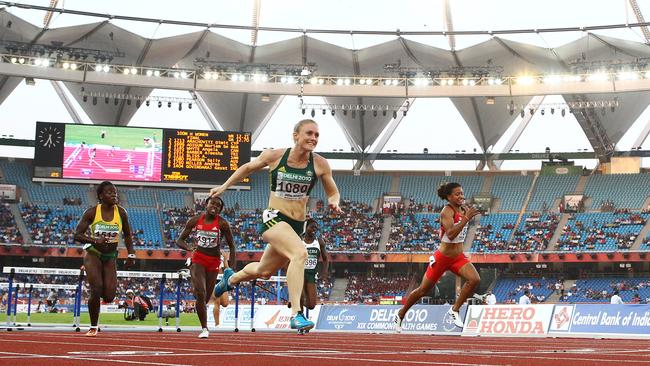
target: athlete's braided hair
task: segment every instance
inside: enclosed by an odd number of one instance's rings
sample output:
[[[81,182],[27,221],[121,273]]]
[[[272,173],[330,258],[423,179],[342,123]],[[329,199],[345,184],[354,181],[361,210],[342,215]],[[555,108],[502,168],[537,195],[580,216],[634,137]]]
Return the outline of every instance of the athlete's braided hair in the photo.
[[[105,187],[110,186],[114,186],[112,182],[108,181],[102,181],[98,186],[96,190],[97,198],[99,199],[101,194],[102,194]]]

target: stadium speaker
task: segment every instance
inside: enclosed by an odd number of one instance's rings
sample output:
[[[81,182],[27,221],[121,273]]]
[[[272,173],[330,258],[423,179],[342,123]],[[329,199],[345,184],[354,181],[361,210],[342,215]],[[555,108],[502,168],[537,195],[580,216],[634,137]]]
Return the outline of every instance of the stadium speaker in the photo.
[[[42,254],[43,254],[47,253],[48,249],[47,247],[40,247],[40,250]]]
[[[30,249],[31,248],[27,246],[23,246],[22,248],[25,253],[29,253]]]
[[[591,253],[590,256],[592,259],[597,259],[597,254],[595,253]]]
[[[380,254],[380,258],[383,260],[384,260],[386,256],[385,253],[381,253],[383,254]]]
[[[582,253],[578,253],[576,256],[577,259],[582,259],[583,257]]]
[[[614,258],[613,257],[613,253],[607,253],[607,257],[610,259]]]
[[[543,253],[542,256],[543,259],[548,259],[548,254],[547,253]]]
[[[530,253],[526,253],[525,256],[527,260],[530,260],[531,258],[531,254]]]
[[[355,256],[351,253],[350,253],[347,255],[348,259],[351,259]]]
[[[166,250],[163,251],[164,256],[167,257],[169,255],[170,251],[166,249]]]
[[[629,258],[629,252],[624,252],[623,255],[624,258],[627,259]]]
[[[187,251],[183,250],[182,250],[180,254],[181,254],[182,257],[186,257],[187,253]]]
[[[332,253],[331,256],[332,259],[336,259],[337,258],[337,254],[336,253]]]
[[[509,257],[511,260],[514,260],[515,256],[515,254],[510,254]]]
[[[83,249],[81,248],[77,248],[77,253],[81,255],[82,253],[83,255]],[[63,250],[60,250],[62,254],[65,252],[65,248],[60,248]]]
[[[153,254],[153,250],[149,249],[148,251],[147,249],[147,254],[149,257]]]
[[[564,259],[565,257],[566,256],[562,253],[561,253],[558,255],[559,259]]]
[[[646,253],[640,253],[639,255],[640,259],[645,259],[646,257]]]
[[[254,254],[253,252],[248,252],[248,256],[249,258],[253,258]]]
[[[3,246],[3,247],[6,252],[10,252],[11,251],[11,247],[9,246]],[[60,248],[63,249],[65,248]]]
[[[364,256],[365,259],[370,259],[371,256],[370,253],[365,253]]]

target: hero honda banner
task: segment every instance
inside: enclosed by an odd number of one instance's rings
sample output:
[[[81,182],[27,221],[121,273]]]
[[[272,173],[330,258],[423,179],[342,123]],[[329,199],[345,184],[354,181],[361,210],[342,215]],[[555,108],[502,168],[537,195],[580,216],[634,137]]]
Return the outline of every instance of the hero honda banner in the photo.
[[[610,334],[641,335],[650,335],[650,305],[645,304],[641,305],[584,304],[556,305],[553,314],[550,326],[549,333],[554,334],[572,334],[587,333]]]
[[[351,306],[325,305],[321,308],[318,320],[317,329],[322,330],[355,331],[394,331],[394,318],[400,308],[398,305],[355,305]],[[461,329],[456,327],[447,312],[451,306],[447,305],[433,305],[427,306],[417,305],[408,311],[402,324],[403,332],[417,332],[460,333]],[[461,310],[461,317],[465,312],[465,306]]]
[[[463,335],[503,335],[507,336],[516,335],[544,335],[548,333],[548,327],[553,311],[554,305],[550,304],[538,304],[536,305],[499,305],[493,306],[471,305],[465,318],[465,325],[463,329]]]

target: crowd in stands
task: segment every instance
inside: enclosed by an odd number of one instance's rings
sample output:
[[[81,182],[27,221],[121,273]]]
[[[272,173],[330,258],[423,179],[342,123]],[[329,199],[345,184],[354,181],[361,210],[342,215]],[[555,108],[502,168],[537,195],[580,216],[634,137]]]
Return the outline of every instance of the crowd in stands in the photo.
[[[515,231],[513,242],[508,246],[508,250],[513,251],[542,251],[547,250],[550,241],[556,229],[559,222],[559,216],[554,214],[549,215],[533,214],[523,220],[523,227]]]
[[[74,245],[74,232],[80,217],[64,211],[60,206],[52,208],[48,206],[40,206],[36,204],[25,203],[21,207],[21,215],[29,231],[34,244],[45,245]]]
[[[610,302],[611,296],[618,292],[626,303],[645,303],[650,302],[650,281],[646,278],[615,278],[611,279],[603,278],[587,278],[579,280],[560,297],[560,301],[565,302]]]
[[[377,251],[381,235],[383,224],[383,216],[379,213],[374,213],[371,207],[364,203],[355,202],[348,200],[341,200],[340,205],[343,214],[336,214],[327,209],[324,201],[318,200],[316,210],[312,217],[319,223],[320,227],[319,233],[328,245],[327,249],[344,251],[348,250],[361,251]]]
[[[11,211],[9,203],[2,203],[0,206],[0,243],[15,243],[22,244],[23,240],[21,233],[17,230],[16,223],[14,216]]]
[[[390,233],[389,240],[386,246],[386,251],[429,252],[434,250],[440,245],[440,226],[438,214],[416,214],[412,212],[405,215],[394,215]]]
[[[540,278],[500,278],[497,282],[493,291],[499,304],[516,304],[525,291],[529,291],[531,295],[531,302],[536,303],[545,302],[556,289],[556,287],[563,286],[563,279],[549,279],[545,277]]]
[[[518,248],[515,244],[508,245],[509,237],[508,233],[514,229],[514,223],[508,222],[502,224],[498,227],[496,227],[492,224],[483,225],[479,225],[476,232],[473,244],[473,250],[477,252],[504,251],[514,251]]]
[[[348,276],[348,283],[345,292],[345,302],[352,303],[377,304],[381,296],[404,296],[412,279],[404,274],[388,275],[376,275],[371,272],[367,274],[354,274]]]
[[[615,244],[617,249],[622,250],[626,250],[630,249],[636,239],[638,232],[630,232],[627,230],[618,230],[627,225],[637,225],[639,228],[645,225],[646,218],[640,214],[632,214],[623,212],[617,213],[614,219],[607,222],[603,222],[593,221],[591,224],[583,222],[572,217],[573,225],[570,223],[563,228],[563,235],[558,242],[556,247],[560,250],[570,251],[583,250],[595,250],[599,246],[605,246],[610,238]]]

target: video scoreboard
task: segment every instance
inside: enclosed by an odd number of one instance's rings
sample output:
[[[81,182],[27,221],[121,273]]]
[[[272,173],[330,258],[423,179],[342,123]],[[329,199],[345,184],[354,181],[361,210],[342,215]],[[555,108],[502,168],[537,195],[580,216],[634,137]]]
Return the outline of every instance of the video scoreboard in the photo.
[[[90,125],[37,122],[35,145],[34,172],[34,180],[93,181],[151,182],[155,185],[196,186],[216,186],[226,181],[234,171],[251,159],[251,136],[249,132],[211,131]],[[243,181],[243,186],[248,185],[248,181]]]

